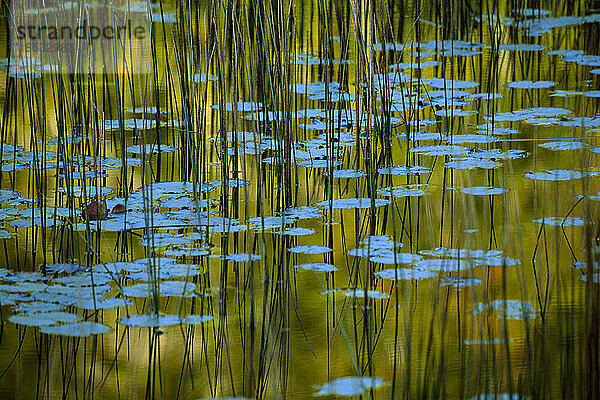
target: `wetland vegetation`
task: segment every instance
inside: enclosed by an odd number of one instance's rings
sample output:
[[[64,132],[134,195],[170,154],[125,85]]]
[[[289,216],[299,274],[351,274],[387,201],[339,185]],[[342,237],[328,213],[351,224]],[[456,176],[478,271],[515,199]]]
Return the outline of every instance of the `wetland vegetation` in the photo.
[[[0,398],[297,399],[319,396],[385,399],[493,399],[600,398],[600,229],[599,225],[600,175],[600,1],[367,1],[351,0],[193,1],[157,0],[105,5],[102,1],[45,2],[43,7],[3,3],[1,41],[7,45],[0,61],[0,127]],[[99,9],[147,23],[147,51],[132,51],[127,38],[113,39],[109,47],[84,47],[75,71],[43,57],[15,57],[10,27],[17,13],[60,22],[66,11],[88,16]]]

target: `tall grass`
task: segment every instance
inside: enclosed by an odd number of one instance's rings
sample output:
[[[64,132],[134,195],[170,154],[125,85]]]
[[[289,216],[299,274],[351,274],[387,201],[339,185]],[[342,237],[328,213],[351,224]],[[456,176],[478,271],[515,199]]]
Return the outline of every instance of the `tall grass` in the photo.
[[[453,116],[456,97],[445,97],[443,117],[409,100],[408,93],[429,91],[420,78],[446,77],[442,91],[457,90],[455,80],[475,80],[488,97],[478,101],[477,125],[488,122],[481,115],[547,105],[541,91],[507,92],[505,81],[573,76],[570,67],[547,66],[540,53],[499,51],[500,43],[548,43],[548,39],[523,35],[518,10],[534,7],[526,2],[282,1],[159,2],[154,9],[149,59],[140,60],[130,53],[108,62],[125,72],[115,74],[51,72],[22,78],[6,75],[0,132],[2,145],[22,146],[33,155],[29,171],[4,171],[0,176],[0,188],[18,190],[32,199],[28,212],[41,223],[19,229],[17,237],[3,239],[3,266],[15,271],[43,270],[53,263],[77,262],[88,267],[95,309],[66,308],[86,320],[107,323],[114,331],[104,336],[72,339],[49,335],[5,321],[14,311],[4,305],[0,346],[0,379],[21,381],[3,394],[45,398],[110,397],[177,398],[239,396],[271,399],[308,397],[316,385],[344,376],[383,377],[389,384],[364,391],[365,398],[467,398],[486,393],[507,393],[526,398],[597,398],[600,392],[598,364],[598,292],[593,265],[598,257],[597,205],[589,199],[567,203],[565,183],[522,183],[522,171],[551,169],[589,169],[596,160],[545,159],[536,144],[548,132],[527,127],[529,159],[505,163],[502,170],[468,173],[442,167],[451,156],[426,157],[410,151],[424,143],[412,138],[429,118],[437,120],[440,134],[452,138],[468,132],[464,119]],[[476,271],[459,269],[431,280],[402,280],[398,269],[391,281],[376,278],[376,271],[404,266],[398,259],[390,266],[347,254],[372,235],[386,235],[403,245],[401,252],[414,253],[439,246],[461,249],[499,249],[522,262],[520,266],[482,267]],[[116,310],[104,311],[96,306],[96,264],[147,258],[148,296]],[[262,257],[244,263],[206,255],[180,256],[176,260],[189,266],[190,275],[181,278],[196,286],[195,295],[165,296],[159,283],[169,267],[159,233],[166,231],[176,234],[198,234],[197,247],[208,247],[213,254],[256,254]],[[143,226],[116,232],[102,231],[102,221],[81,221],[81,209],[103,197],[97,186],[111,186],[126,208],[136,201],[136,191],[142,189]],[[153,183],[190,181],[194,222],[161,227],[162,198],[152,190]],[[298,166],[303,143],[315,136],[301,110],[321,108],[325,120],[324,169]],[[195,326],[136,328],[117,324],[118,317],[141,314],[214,315],[214,321]],[[316,229],[312,237],[273,234],[272,218],[294,207],[309,206],[328,199],[319,219],[288,222],[288,226]],[[517,320],[495,317],[490,310],[474,316],[473,306],[495,300],[516,300],[534,303],[540,318]],[[400,184],[430,184],[428,196],[396,198],[389,205],[378,207],[379,189]],[[577,232],[540,223],[533,233],[528,220],[545,214],[579,216],[593,222]],[[485,55],[457,57],[451,40],[486,42],[491,47]],[[512,189],[506,196],[466,197],[455,188],[484,185]],[[178,146],[177,153],[139,154],[139,167],[126,150],[131,145]],[[387,165],[427,166],[432,174],[395,176],[378,172]],[[443,285],[444,279],[475,275],[484,281],[478,287],[459,289]],[[315,261],[337,265],[341,271],[310,274],[293,266]],[[368,198],[370,207],[348,210],[334,208],[334,198]],[[436,39],[434,69],[420,69],[425,42]],[[310,256],[288,251],[306,243],[327,246],[334,251]],[[310,101],[308,86],[299,94],[295,84],[324,82],[323,99]],[[555,15],[585,13],[584,1],[573,6],[550,2]],[[569,187],[570,194],[595,192],[594,179],[585,178]],[[484,23],[485,15],[510,13],[519,24]],[[131,281],[114,273],[113,294],[122,299]],[[566,266],[572,261],[587,261],[584,285]],[[332,289],[378,291],[390,297],[344,296]],[[338,169],[357,169],[366,175],[349,181],[333,176]],[[597,23],[583,31],[591,54],[597,38]],[[550,103],[573,108],[588,116],[598,111],[581,103]],[[553,38],[560,47],[575,45],[578,39],[562,33]],[[409,60],[416,65],[403,75],[389,66]],[[120,168],[106,171],[103,165],[107,157],[119,159]],[[255,216],[254,229],[236,231],[236,226]],[[133,74],[132,63],[147,63],[147,74]],[[306,52],[321,60],[316,66],[303,65]],[[594,145],[594,139],[574,130],[573,138]],[[518,148],[509,136],[494,148]],[[353,134],[353,146],[340,145],[348,131]],[[88,179],[77,178],[88,171],[107,173]],[[50,166],[48,148],[56,152],[56,166]],[[263,104],[257,113],[241,101]],[[83,185],[83,197],[74,196],[74,186]],[[215,191],[205,190],[216,179],[222,183]],[[151,130],[138,125],[143,120],[156,124]],[[503,101],[491,100],[494,93],[505,93]],[[273,143],[268,150],[261,147],[261,140]],[[340,99],[340,90],[356,97]],[[205,202],[216,203],[211,214]]]

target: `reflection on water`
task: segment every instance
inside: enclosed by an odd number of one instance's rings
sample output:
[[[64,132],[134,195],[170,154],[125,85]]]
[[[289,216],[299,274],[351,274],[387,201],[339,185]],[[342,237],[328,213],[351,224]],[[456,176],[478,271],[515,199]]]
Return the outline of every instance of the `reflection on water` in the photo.
[[[2,93],[0,208],[2,330],[0,334],[0,391],[5,398],[305,398],[311,396],[362,396],[370,398],[597,398],[600,394],[597,323],[600,309],[597,264],[599,111],[598,50],[600,12],[585,2],[548,4],[547,9],[513,8],[513,3],[429,5],[397,3],[377,4],[298,1],[200,4],[193,10],[172,2],[131,4],[131,13],[146,13],[153,22],[152,51],[147,58],[123,56],[113,62],[147,70],[148,74],[60,74],[37,59],[16,70],[8,57],[0,62]]]

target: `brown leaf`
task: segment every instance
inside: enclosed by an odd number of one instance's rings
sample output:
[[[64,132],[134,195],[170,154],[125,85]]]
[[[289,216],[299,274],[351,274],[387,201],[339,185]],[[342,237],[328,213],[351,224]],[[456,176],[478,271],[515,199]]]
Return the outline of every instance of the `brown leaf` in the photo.
[[[85,219],[90,221],[103,220],[108,216],[108,209],[105,200],[95,200],[86,205],[82,213],[82,217]]]
[[[111,213],[116,214],[122,214],[126,212],[127,211],[125,206],[122,204],[117,204],[112,208]]]

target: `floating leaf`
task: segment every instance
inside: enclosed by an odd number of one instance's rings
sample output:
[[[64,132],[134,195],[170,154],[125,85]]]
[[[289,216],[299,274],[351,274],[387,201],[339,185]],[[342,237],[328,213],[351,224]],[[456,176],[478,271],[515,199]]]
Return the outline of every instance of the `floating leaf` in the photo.
[[[471,277],[455,276],[457,277],[452,277],[442,278],[439,283],[443,286],[452,286],[459,289],[461,288],[480,285],[484,282],[480,279]]]
[[[409,166],[397,165],[395,166],[390,166],[379,168],[378,172],[382,174],[397,175],[401,175],[399,176],[406,175],[414,174],[416,175],[430,173],[431,171],[430,169],[425,167],[419,166]]]
[[[86,186],[88,187],[80,186],[66,186],[60,187],[57,190],[70,196],[77,197],[94,197],[99,196],[101,197],[109,195],[113,193],[114,189],[108,187],[94,186]]]
[[[504,188],[497,188],[486,186],[476,186],[472,187],[464,188],[461,191],[464,193],[472,195],[495,195],[502,194],[508,192],[508,189]]]
[[[365,290],[360,288],[353,288],[352,290],[346,291],[343,294],[348,297],[356,297],[363,298],[365,297],[373,299],[387,299],[391,297],[384,293],[378,291],[372,290],[367,290],[365,293]]]
[[[306,245],[302,246],[298,246],[290,248],[287,250],[293,253],[314,254],[318,254],[327,253],[332,251],[332,249],[326,246],[316,245]]]
[[[49,312],[35,313],[11,315],[8,320],[16,324],[31,326],[38,326],[53,325],[62,322],[73,322],[77,320],[77,315],[75,314],[57,311],[53,311]]]
[[[439,272],[454,272],[472,268],[474,265],[470,262],[466,260],[462,259],[448,259],[438,258],[436,259],[428,259],[420,260],[414,263],[415,266],[421,269],[430,271]]]
[[[263,108],[263,104],[254,102],[245,102],[239,101],[241,102],[233,103],[215,104],[211,107],[216,110],[233,111],[236,109],[240,112],[253,112],[259,110]]]
[[[538,313],[531,303],[517,300],[497,300],[487,303],[480,303],[476,304],[473,310],[472,314],[481,314],[485,312],[496,312],[497,318],[504,319],[520,320],[527,319],[536,319]]]
[[[286,235],[295,236],[312,235],[310,234],[316,233],[314,229],[307,228],[293,227],[295,228],[290,228],[283,230],[285,231],[277,232],[273,232],[273,233]]]
[[[387,264],[403,264],[412,263],[421,259],[422,257],[418,255],[410,253],[400,253],[396,252],[392,249],[378,249],[371,252],[369,256],[369,260],[373,262]]]
[[[500,256],[490,255],[488,256],[482,257],[474,259],[473,261],[476,265],[481,266],[500,267],[520,265],[521,263],[520,259],[515,259],[505,256]]]
[[[446,138],[445,140],[453,144],[472,143],[479,143],[481,144],[492,143],[498,140],[498,138],[489,135],[469,134],[463,134],[461,135],[453,135]]]
[[[151,155],[160,153],[161,152],[174,152],[180,150],[176,147],[164,145],[152,144],[148,144],[146,145],[136,145],[128,147],[127,151],[131,153]]]
[[[249,254],[229,254],[225,255],[214,255],[210,257],[216,257],[222,260],[230,261],[235,262],[249,262],[261,259],[261,255]]]
[[[513,81],[515,82],[511,82],[507,83],[507,86],[511,88],[534,89],[539,89],[551,87],[555,85],[555,83],[550,81]]]
[[[341,209],[364,208],[371,208],[371,198],[344,198],[340,199],[325,200],[314,204],[326,208],[330,207],[334,209]],[[378,207],[389,204],[392,201],[385,199],[373,199],[374,206]]]
[[[495,339],[482,339],[464,340],[465,345],[479,345],[500,344],[514,342],[514,339],[493,338]],[[494,400],[494,397],[491,397],[490,400]],[[517,399],[521,400],[523,398],[519,397]],[[503,396],[500,394],[496,395],[498,396]],[[473,397],[475,398],[471,398],[471,399],[475,399],[478,397]],[[502,397],[497,398],[502,399]]]
[[[196,285],[192,282],[180,281],[163,281],[158,286],[157,290],[161,296],[189,296],[193,297]],[[125,296],[138,297],[146,297],[153,294],[153,286],[148,283],[143,283],[131,286],[123,287],[122,291]]]
[[[89,221],[93,221],[104,220],[108,215],[108,210],[106,200],[94,200],[85,206],[85,207],[81,214],[84,219]]]
[[[123,325],[131,327],[141,327],[156,328],[182,324],[194,324],[207,322],[212,320],[215,318],[211,316],[190,315],[186,316],[172,315],[146,314],[141,315],[131,315],[120,319],[119,322]]]
[[[335,178],[358,178],[366,176],[366,173],[361,171],[354,170],[348,169],[345,169],[341,170],[334,170],[332,176]],[[329,172],[325,172],[325,175],[329,175]]]
[[[313,396],[329,396],[333,395],[344,396],[357,396],[366,394],[367,390],[376,388],[389,384],[381,378],[372,377],[344,377],[342,378],[338,378],[320,385],[315,385],[317,392],[313,393]]]
[[[467,155],[473,150],[467,147],[452,145],[432,145],[430,146],[424,146],[414,147],[410,149],[410,152],[417,153],[429,156],[442,156],[446,155],[451,156]]]
[[[580,142],[566,141],[556,141],[552,142],[547,142],[538,145],[544,148],[557,151],[558,150],[577,150],[589,147],[589,145],[585,143]]]
[[[458,159],[447,162],[444,165],[445,168],[450,168],[460,170],[470,170],[476,168],[492,169],[500,167],[501,163],[490,160],[480,159],[465,158],[463,159]]]
[[[443,117],[464,117],[475,114],[478,112],[476,111],[468,111],[460,109],[455,108],[451,108],[449,109],[442,109],[434,111],[434,115],[440,116]]]
[[[564,181],[576,179],[580,179],[587,176],[596,176],[599,174],[596,172],[591,172],[571,170],[547,170],[543,172],[530,172],[523,175],[527,178],[534,180],[557,181]]]
[[[434,272],[430,271],[414,267],[415,268],[404,268],[388,269],[375,272],[375,276],[380,279],[403,280],[413,280],[411,279],[419,280],[433,278],[438,275]]]
[[[471,88],[475,87],[479,85],[479,83],[471,81],[459,80],[433,78],[431,79],[422,79],[423,83],[427,84],[433,87],[442,89],[443,88],[449,88],[460,89]]]
[[[533,222],[538,223],[544,223],[545,225],[560,226],[583,226],[585,222],[583,218],[565,217],[567,218],[559,217],[546,217],[542,218],[534,219]]]
[[[498,50],[503,51],[539,51],[543,50],[547,47],[546,46],[535,44],[503,44],[499,46]]]
[[[422,189],[426,186],[422,184],[414,184],[410,185],[402,185],[390,187],[386,187],[378,190],[378,193],[384,196],[400,197],[421,196],[425,194],[425,191]]]
[[[294,268],[297,268],[309,270],[321,272],[333,272],[339,270],[339,268],[333,265],[325,263],[306,263],[308,264],[303,264],[294,266]]]
[[[527,400],[531,397],[518,394],[500,393],[496,393],[488,392],[471,397],[467,400]]]
[[[85,321],[81,322],[76,322],[67,324],[52,326],[44,326],[40,328],[40,332],[43,333],[53,335],[68,336],[87,337],[93,335],[97,335],[106,333],[110,331],[109,327],[100,323],[89,321]]]

